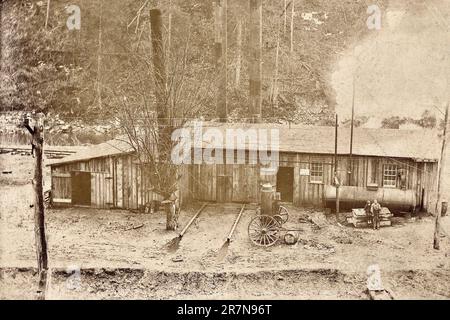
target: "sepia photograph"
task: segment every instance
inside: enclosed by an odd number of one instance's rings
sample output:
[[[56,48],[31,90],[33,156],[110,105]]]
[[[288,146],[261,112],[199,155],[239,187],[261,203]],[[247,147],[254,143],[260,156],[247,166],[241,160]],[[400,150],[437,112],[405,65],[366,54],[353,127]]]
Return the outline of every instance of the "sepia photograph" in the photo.
[[[175,300],[166,314],[201,318],[245,316],[271,317],[281,310],[275,301],[326,300],[450,300],[450,117],[450,0],[0,0],[0,300]],[[207,301],[223,302],[207,306]]]

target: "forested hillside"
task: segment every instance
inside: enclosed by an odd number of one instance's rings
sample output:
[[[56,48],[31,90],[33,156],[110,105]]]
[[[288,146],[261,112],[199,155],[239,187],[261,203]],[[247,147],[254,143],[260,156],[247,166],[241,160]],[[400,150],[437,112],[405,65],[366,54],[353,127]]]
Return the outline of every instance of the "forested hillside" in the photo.
[[[1,27],[1,43],[0,102],[2,111],[39,109],[48,114],[57,114],[66,119],[82,118],[86,120],[109,117],[113,106],[123,100],[136,104],[153,99],[149,13],[150,8],[160,7],[163,11],[164,37],[168,72],[179,72],[178,65],[182,65],[185,82],[211,86],[205,93],[203,106],[197,115],[206,118],[215,118],[214,57],[214,14],[212,1],[198,0],[147,1],[143,0],[51,0],[47,18],[47,1],[25,0],[7,0],[2,2]],[[326,124],[332,122],[335,103],[335,95],[330,85],[331,67],[340,54],[354,42],[364,37],[367,32],[367,7],[375,2],[383,9],[388,1],[358,0],[353,1],[329,0],[316,0],[274,1],[264,0],[263,5],[262,55],[263,91],[263,117],[268,121],[289,120],[302,123]],[[240,0],[228,0],[227,42],[228,98],[230,118],[245,119],[248,115],[249,2]],[[69,14],[64,9],[73,3],[81,8],[81,29],[69,31],[66,25]]]

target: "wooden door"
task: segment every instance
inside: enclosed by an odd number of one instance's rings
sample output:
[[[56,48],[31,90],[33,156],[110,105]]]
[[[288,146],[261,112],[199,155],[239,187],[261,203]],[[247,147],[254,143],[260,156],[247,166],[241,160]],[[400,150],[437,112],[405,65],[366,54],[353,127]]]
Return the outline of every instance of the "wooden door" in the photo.
[[[222,203],[232,202],[233,196],[233,169],[231,165],[217,165],[217,185],[216,190],[217,194],[216,196],[217,202]]]
[[[52,200],[55,205],[61,204],[72,204],[72,198],[71,173],[61,173],[57,172],[52,174]]]
[[[293,195],[294,173],[294,168],[292,167],[280,167],[277,174],[277,192],[281,192],[281,200],[284,202],[293,202]]]
[[[88,172],[72,172],[71,176],[72,186],[72,204],[76,205],[91,206],[91,174]]]

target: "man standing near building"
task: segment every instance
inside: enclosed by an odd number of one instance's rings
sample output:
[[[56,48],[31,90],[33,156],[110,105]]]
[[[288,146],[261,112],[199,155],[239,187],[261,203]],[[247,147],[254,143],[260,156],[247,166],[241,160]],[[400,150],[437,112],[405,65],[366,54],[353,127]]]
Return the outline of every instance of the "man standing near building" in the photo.
[[[377,201],[376,199],[375,199],[372,204],[371,208],[373,219],[373,226],[374,230],[378,230],[380,226],[380,220],[381,206]]]

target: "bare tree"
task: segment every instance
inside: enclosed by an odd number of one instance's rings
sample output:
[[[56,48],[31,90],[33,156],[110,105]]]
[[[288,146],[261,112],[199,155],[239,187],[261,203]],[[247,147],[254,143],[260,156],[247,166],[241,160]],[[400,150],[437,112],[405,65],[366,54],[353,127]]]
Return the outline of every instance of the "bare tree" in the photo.
[[[184,126],[191,119],[195,118],[212,103],[214,95],[214,78],[209,72],[197,69],[195,65],[188,63],[190,55],[190,30],[185,38],[184,43],[172,47],[170,60],[164,58],[163,40],[152,22],[152,27],[153,64],[149,60],[148,55],[133,54],[129,56],[129,74],[126,81],[114,88],[109,88],[105,96],[110,98],[109,104],[115,122],[124,132],[126,141],[130,143],[136,154],[136,159],[143,177],[152,188],[152,192],[159,195],[165,200],[169,200],[177,204],[179,200],[178,182],[181,177],[180,166],[171,162],[171,153],[173,148],[178,141],[172,141],[172,135],[173,131]],[[177,229],[176,212],[174,212],[172,222],[167,224],[168,229]],[[152,10],[151,17],[157,20],[161,17],[159,13]],[[170,63],[170,67],[166,68],[166,63]],[[149,76],[152,80],[149,84]]]

